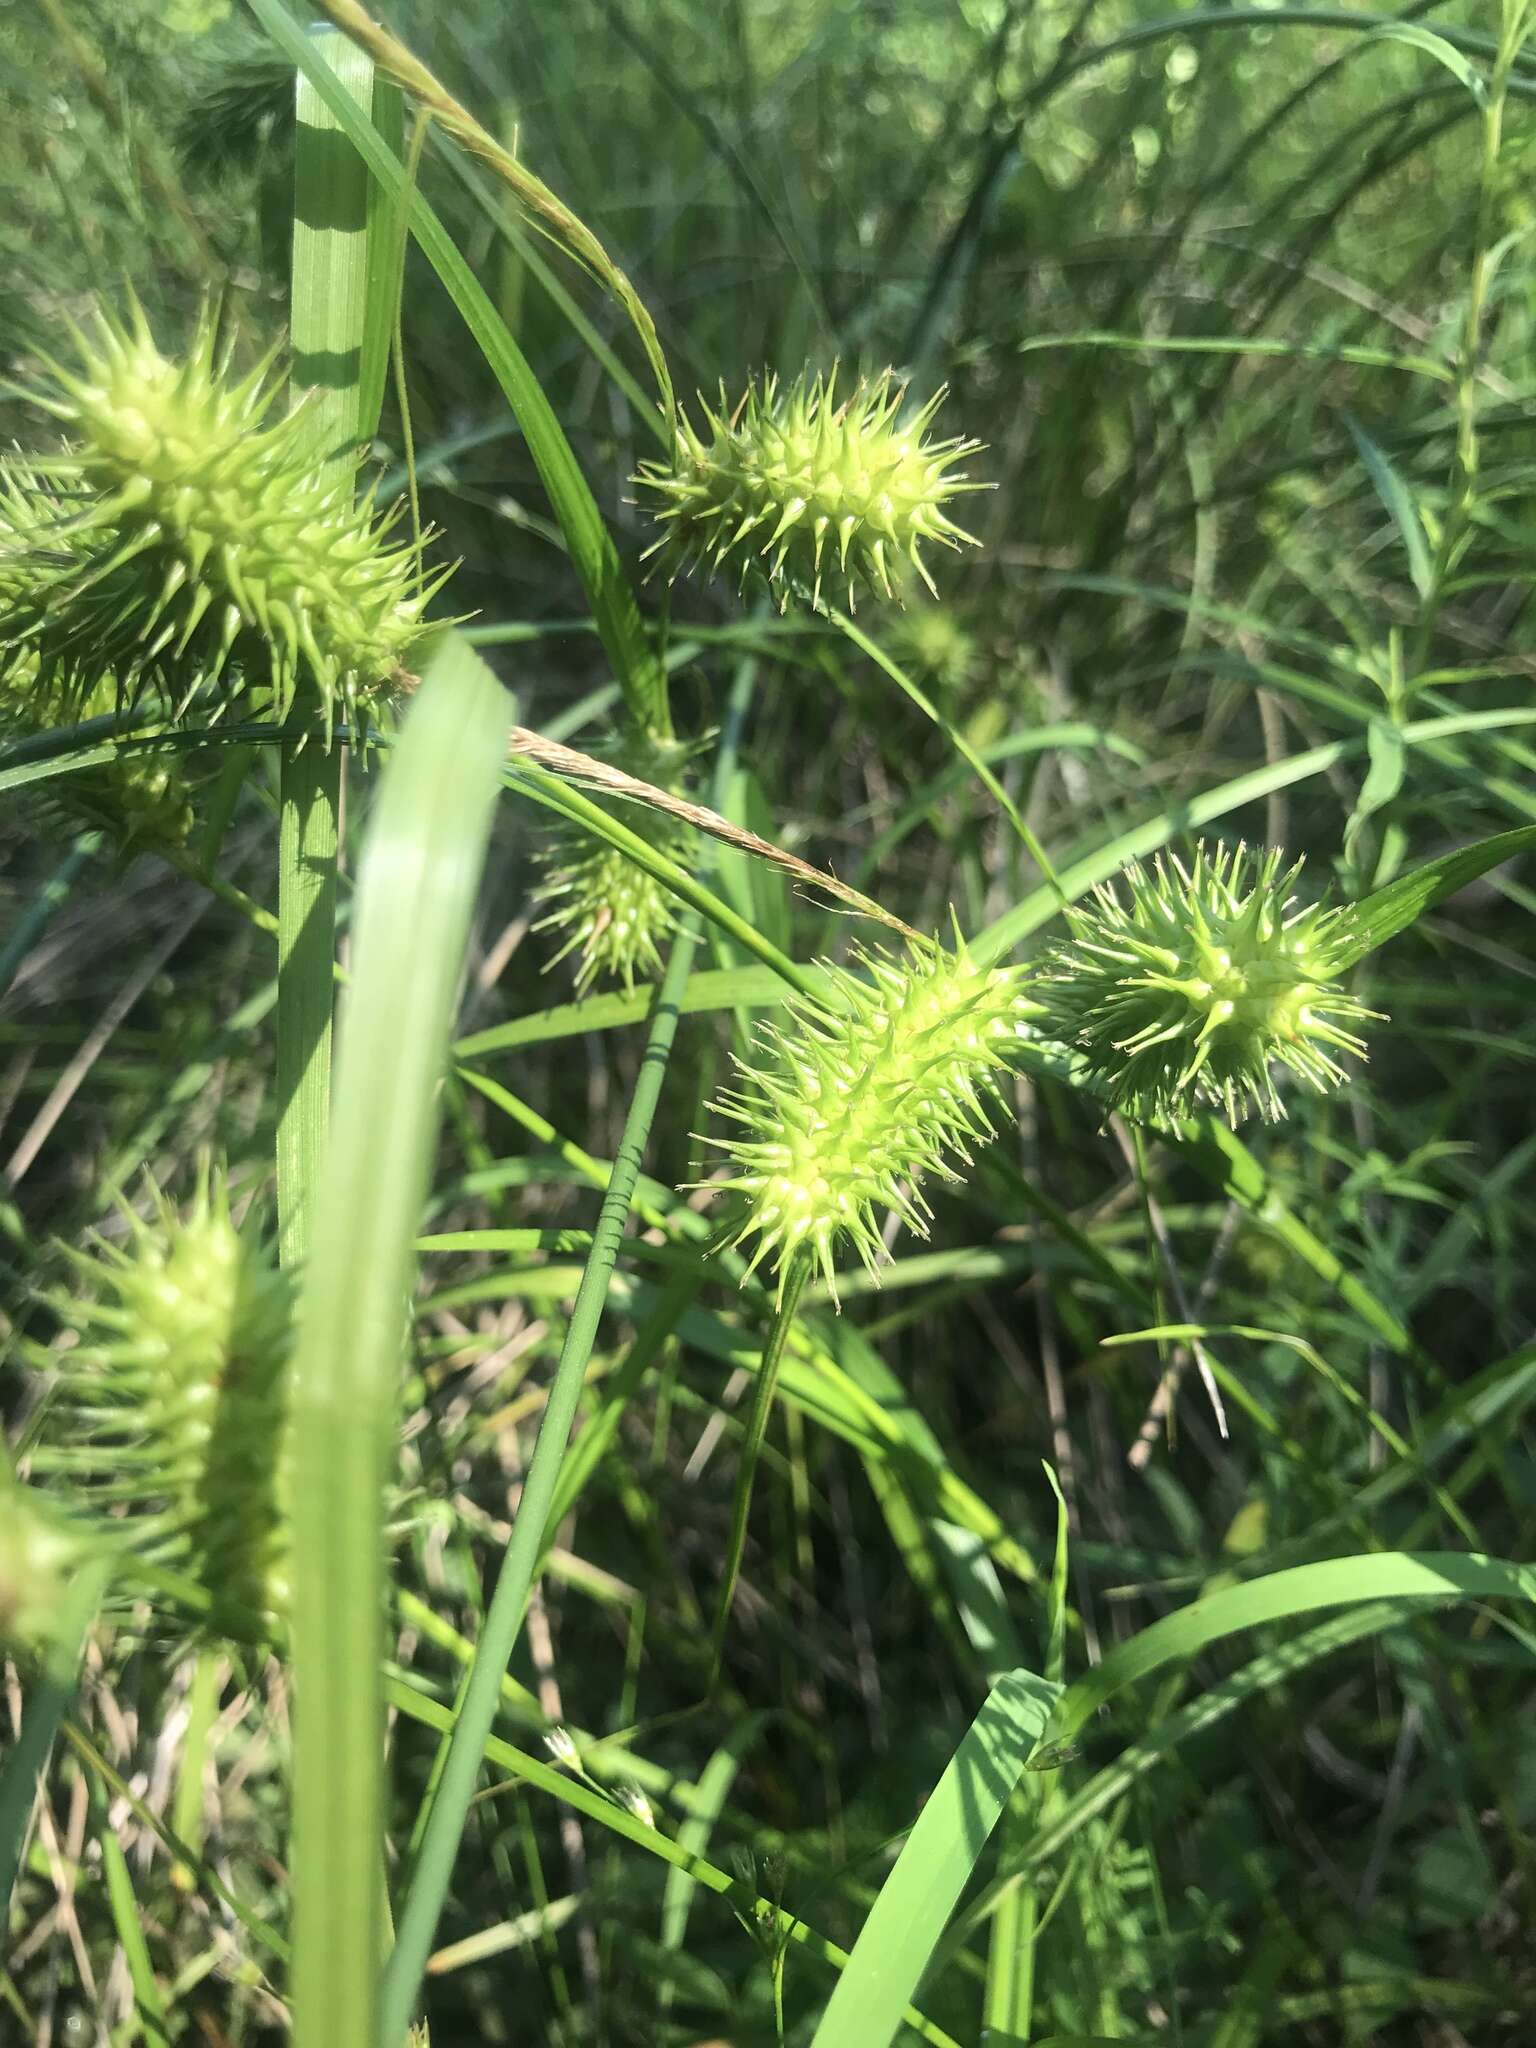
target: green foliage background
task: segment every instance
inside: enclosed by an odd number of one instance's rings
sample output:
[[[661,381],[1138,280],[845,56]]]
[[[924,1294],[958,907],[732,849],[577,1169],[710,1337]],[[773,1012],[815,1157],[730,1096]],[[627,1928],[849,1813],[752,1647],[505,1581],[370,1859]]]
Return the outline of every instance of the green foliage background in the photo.
[[[680,394],[834,361],[951,387],[941,425],[986,439],[976,553],[944,564],[943,601],[859,622],[986,760],[1066,878],[1204,826],[1307,855],[1309,884],[1350,899],[1463,842],[1534,821],[1531,55],[1516,58],[1499,155],[1483,175],[1478,104],[1449,61],[1364,11],[942,0],[575,0],[561,8],[394,5],[390,25],[616,253],[654,314]],[[745,1384],[765,1318],[712,1267],[627,1379],[668,1274],[629,1240],[589,1371],[583,1426],[623,1389],[528,1619],[501,1731],[534,1756],[550,1722],[588,1732],[595,1780],[638,1783],[674,1832],[845,1947],[986,1689],[988,1622],[965,1603],[990,1578],[1027,1666],[1045,1668],[1055,1466],[1070,1508],[1069,1673],[1217,1581],[1350,1551],[1463,1548],[1528,1558],[1536,1517],[1531,1425],[1532,888],[1516,860],[1466,886],[1356,971],[1354,993],[1378,1011],[1370,1066],[1346,1091],[1244,1135],[1268,1178],[1259,1201],[1224,1194],[1189,1153],[1112,1129],[1057,1077],[1033,1076],[924,1247],[899,1238],[882,1293],[849,1275],[840,1321],[817,1299],[768,1441],[721,1692],[699,1707]],[[1216,1647],[1115,1702],[1047,1792],[1067,1816],[1020,1880],[1039,1897],[1032,2039],[1513,2047],[1536,2036],[1536,1760],[1530,1635],[1491,1610],[1458,1608],[1349,1640],[1281,1627]],[[0,818],[0,1255],[9,1335],[50,1335],[36,1292],[145,1166],[176,1189],[210,1146],[259,1184],[274,1147],[271,941],[231,901],[147,857],[118,861],[13,791]],[[168,338],[214,290],[253,354],[284,323],[292,167],[291,73],[236,8],[121,0],[0,6],[0,357],[14,379],[125,279]],[[275,2042],[283,2017],[250,1930],[153,1840],[161,1818],[264,1920],[282,1923],[287,1694],[277,1665],[198,1661],[149,1631],[103,1639],[78,1725],[123,1784],[64,1756],[15,1903],[0,2040]],[[669,620],[674,714],[683,737],[734,733],[724,810],[928,930],[1012,918],[1025,953],[1053,936],[1050,890],[945,735],[835,626],[749,607],[696,580],[642,599]],[[510,1775],[471,1810],[429,1991],[433,2042],[772,2042],[776,1959],[726,1904]],[[578,1275],[558,1249],[431,1251],[414,1311],[392,1652],[427,1704],[391,1731],[396,1849],[404,1848],[457,1671],[513,1510]],[[641,1067],[643,1000],[560,1014],[572,991],[527,925],[541,815],[503,803],[480,903],[427,1229],[589,1229]],[[415,475],[454,602],[535,729],[585,747],[608,727],[616,690],[519,430],[438,282],[413,251],[400,312]],[[487,171],[429,141],[421,182],[539,376],[629,564],[651,537],[626,481],[654,447],[643,362],[621,313],[517,220]],[[643,1226],[699,1174],[710,1100],[766,991],[727,938],[706,938],[697,1011],[682,1021],[641,1183]],[[735,854],[720,857],[720,893],[796,961],[846,952],[849,923]],[[270,906],[276,777],[259,761],[228,830],[220,874]],[[975,2040],[989,1927],[963,1911],[953,1954],[920,2003],[955,2040]],[[146,2019],[102,1842],[119,1834],[165,2010]],[[1418,2],[1402,14],[1486,73],[1497,14]],[[1458,374],[1475,411],[1478,464],[1456,559],[1434,573],[1454,499]],[[800,1946],[783,1959],[787,2039],[809,2042],[831,1978]],[[408,440],[392,390],[375,452],[387,494],[403,488]],[[1466,297],[1479,250],[1492,252],[1475,361],[1465,356]],[[24,1454],[34,1386],[17,1372],[6,1405]],[[1370,1316],[1328,1277],[1329,1254],[1389,1313]],[[895,1422],[860,1437],[850,1379]],[[1232,1433],[1214,1427],[1198,1363],[1220,1381]],[[1162,1323],[1207,1329],[1190,1340],[1113,1341]],[[1140,1740],[1151,1758],[1073,1805]],[[1167,1372],[1180,1384],[1167,1426],[1148,1407]],[[36,417],[10,400],[5,430],[35,440]]]

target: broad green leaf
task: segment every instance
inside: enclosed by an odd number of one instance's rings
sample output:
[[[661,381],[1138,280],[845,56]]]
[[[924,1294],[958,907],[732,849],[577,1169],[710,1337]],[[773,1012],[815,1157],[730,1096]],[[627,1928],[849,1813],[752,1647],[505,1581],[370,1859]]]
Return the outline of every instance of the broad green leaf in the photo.
[[[935,1948],[1059,1695],[1059,1689],[1027,1671],[1014,1671],[994,1686],[921,1812],[858,1937],[815,2034],[812,2048],[885,2048],[893,2040]]]
[[[1490,870],[1536,846],[1536,827],[1520,827],[1473,843],[1416,868],[1365,899],[1356,907],[1355,936],[1342,955],[1340,966],[1351,965],[1411,925],[1425,911]]]
[[[502,690],[472,672],[448,671],[424,682],[385,765],[363,848],[355,905],[352,980],[343,1008],[333,1122],[317,1191],[293,1372],[294,1672],[294,2037],[297,2048],[373,2048],[383,1842],[382,1587],[383,1490],[394,1453],[405,1321],[457,984],[507,744],[511,706]]]

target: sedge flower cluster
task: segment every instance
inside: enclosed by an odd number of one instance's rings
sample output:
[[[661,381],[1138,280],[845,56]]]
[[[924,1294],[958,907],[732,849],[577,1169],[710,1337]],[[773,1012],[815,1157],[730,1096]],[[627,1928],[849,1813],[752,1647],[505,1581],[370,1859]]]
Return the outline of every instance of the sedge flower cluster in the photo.
[[[552,932],[560,942],[549,964],[554,966],[574,955],[576,991],[582,997],[601,981],[617,982],[630,994],[637,980],[661,973],[663,945],[677,927],[676,900],[664,886],[619,849],[573,822],[556,829],[540,848],[539,859],[546,873],[534,900],[550,907],[533,929]],[[613,742],[593,749],[595,756],[637,780],[678,796],[689,748],[629,729]],[[693,856],[696,834],[684,821],[648,805],[630,802],[622,807],[622,822],[665,858],[687,868]]]
[[[56,1305],[77,1340],[64,1354],[48,1467],[74,1486],[80,1506],[126,1513],[136,1550],[193,1580],[206,1597],[209,1626],[236,1640],[259,1640],[280,1628],[288,1606],[288,1544],[286,1502],[287,1371],[292,1337],[292,1289],[250,1230],[236,1228],[224,1182],[208,1173],[184,1215],[157,1196],[150,1221],[130,1213],[124,1242],[97,1239],[88,1252],[73,1255],[80,1292]],[[49,1351],[37,1361],[55,1367],[61,1355]]]
[[[824,610],[824,585],[843,583],[851,607],[860,584],[880,598],[897,597],[907,565],[933,590],[921,549],[929,543],[957,550],[975,539],[953,520],[948,509],[960,494],[985,488],[956,468],[982,446],[964,438],[934,439],[927,432],[944,397],[942,390],[908,416],[905,390],[888,370],[838,398],[836,375],[800,376],[785,388],[771,375],[729,409],[722,388],[718,411],[700,401],[701,427],[679,412],[672,460],[643,463],[635,481],[661,500],[654,513],[667,530],[650,552],[664,554],[676,574],[703,563],[713,572],[735,562],[744,586],[755,573],[764,579],[782,611],[793,593]]]
[[[1373,1015],[1344,991],[1338,977],[1351,954],[1353,919],[1349,909],[1298,904],[1292,894],[1303,864],[1283,868],[1283,855],[1273,848],[1252,861],[1245,849],[1200,844],[1188,866],[1175,856],[1159,857],[1150,870],[1137,863],[1097,891],[1089,904],[1067,910],[1071,938],[1053,951],[1032,990],[1046,1008],[1041,1030],[1078,1050],[1116,1108],[1152,1124],[1171,1125],[1203,1103],[1235,1122],[1253,1112],[1274,1120],[1285,1113],[1273,1076],[1277,1066],[1322,1091],[1345,1079],[1338,1055],[1364,1058],[1365,1044],[1350,1026]]]
[[[14,670],[27,663],[41,686],[84,698],[108,672],[128,700],[152,689],[181,715],[194,698],[243,696],[256,713],[286,719],[301,693],[314,692],[327,725],[339,715],[363,722],[395,685],[432,593],[412,545],[391,539],[392,517],[378,518],[368,496],[354,499],[351,478],[317,464],[304,408],[273,417],[278,393],[269,360],[237,379],[206,314],[180,362],[161,354],[136,303],[123,323],[101,314],[73,369],[52,362],[32,400],[54,416],[70,439],[67,455],[49,464],[60,485],[50,498],[14,485],[8,497],[0,570],[9,601],[0,633],[0,659]]]
[[[857,956],[858,972],[827,966],[825,999],[793,998],[789,1026],[760,1030],[753,1063],[740,1063],[741,1084],[715,1106],[742,1128],[724,1144],[734,1172],[721,1184],[746,1198],[729,1244],[755,1242],[748,1271],[768,1260],[781,1292],[790,1262],[806,1255],[836,1295],[836,1252],[849,1242],[872,1275],[884,1253],[881,1212],[894,1212],[915,1234],[926,1235],[930,1212],[920,1187],[925,1177],[959,1180],[951,1160],[969,1161],[969,1148],[991,1136],[987,1107],[1036,1007],[1024,994],[1020,969],[979,969],[958,939],[953,949],[910,949],[904,957],[872,949]]]

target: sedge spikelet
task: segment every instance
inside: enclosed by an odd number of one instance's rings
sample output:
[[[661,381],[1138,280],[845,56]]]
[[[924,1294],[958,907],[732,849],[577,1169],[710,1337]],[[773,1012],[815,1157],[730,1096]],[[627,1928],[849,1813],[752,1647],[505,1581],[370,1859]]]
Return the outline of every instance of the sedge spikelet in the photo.
[[[76,828],[83,824],[106,833],[124,856],[143,850],[177,851],[185,846],[193,830],[192,788],[185,751],[158,751],[150,744],[164,729],[137,725],[130,741],[109,760],[52,777],[40,785],[45,808]],[[0,740],[16,741],[113,715],[120,707],[115,677],[103,676],[85,694],[71,698],[57,687],[39,687],[31,673],[22,672],[16,689],[6,689],[7,678],[0,678]]]
[[[1033,1013],[1019,969],[980,970],[957,938],[955,949],[910,949],[904,957],[873,949],[858,954],[862,975],[828,965],[828,1000],[790,999],[790,1027],[759,1029],[755,1064],[738,1063],[744,1082],[714,1106],[745,1128],[723,1144],[735,1173],[721,1184],[746,1196],[744,1213],[727,1241],[732,1246],[756,1239],[748,1271],[769,1260],[781,1290],[793,1256],[808,1253],[836,1298],[834,1254],[848,1240],[872,1276],[883,1251],[879,1211],[892,1210],[919,1236],[926,1236],[930,1212],[918,1185],[926,1174],[958,1182],[952,1159],[969,1162],[968,1147],[991,1136],[985,1105]]]
[[[66,1521],[37,1488],[21,1485],[0,1469],[0,1652],[30,1656],[44,1650],[50,1639],[69,1577],[93,1547],[89,1532]]]
[[[193,826],[186,752],[159,752],[147,744],[163,728],[137,725],[131,743],[105,762],[50,778],[42,785],[47,803],[76,822],[103,829],[125,853],[141,846],[175,849],[185,844]],[[0,652],[0,739],[19,741],[112,715],[122,709],[123,693],[111,673],[89,675],[71,689],[58,674],[42,674],[36,652],[27,648],[8,662]],[[31,468],[16,464],[0,475],[0,613],[13,616],[29,602],[26,571],[30,549],[41,534],[68,526],[60,501]]]
[[[435,586],[423,585],[415,548],[390,539],[391,518],[377,519],[368,496],[354,501],[351,480],[318,471],[302,411],[272,418],[277,392],[270,359],[237,379],[205,313],[181,362],[162,356],[136,303],[123,324],[102,313],[73,370],[50,363],[47,386],[31,394],[71,436],[68,458],[54,465],[65,485],[45,514],[13,493],[6,510],[13,527],[0,573],[12,596],[2,641],[12,663],[31,655],[41,682],[82,694],[109,670],[128,698],[153,687],[181,713],[195,696],[243,688],[257,709],[284,719],[302,686],[314,689],[328,723],[340,711],[356,722],[390,692]]]
[[[65,1355],[58,1416],[67,1429],[37,1461],[77,1487],[82,1505],[129,1510],[136,1550],[191,1577],[208,1597],[210,1627],[236,1640],[261,1640],[280,1626],[288,1605],[287,1520],[285,1506],[286,1374],[291,1342],[291,1290],[249,1230],[236,1229],[224,1181],[206,1172],[192,1204],[180,1216],[157,1194],[151,1222],[131,1215],[124,1244],[99,1239],[74,1261],[83,1292],[56,1305],[79,1341]]]
[[[547,874],[535,900],[553,907],[532,929],[555,932],[563,941],[548,964],[554,966],[575,954],[575,985],[580,997],[601,981],[616,981],[630,994],[636,981],[661,972],[663,944],[676,927],[675,899],[656,879],[612,845],[572,823],[554,832],[539,852]],[[593,752],[637,779],[677,795],[689,748],[632,731]],[[623,805],[622,822],[664,856],[686,868],[692,858],[695,834],[683,821],[638,802]]]
[[[928,541],[954,549],[977,542],[946,511],[957,495],[988,487],[968,480],[955,466],[980,450],[981,443],[961,438],[930,440],[926,432],[946,394],[941,390],[905,420],[906,391],[889,369],[838,399],[835,375],[800,376],[783,391],[771,374],[729,411],[722,386],[718,412],[700,400],[701,430],[679,409],[673,460],[643,463],[634,481],[660,498],[655,514],[667,530],[649,552],[666,551],[674,575],[702,563],[716,571],[735,557],[743,587],[754,573],[764,577],[782,612],[792,591],[822,610],[824,581],[844,580],[851,608],[859,582],[880,598],[897,597],[904,563],[934,590],[921,550]]]
[[[1201,842],[1188,868],[1175,857],[1159,857],[1150,871],[1138,864],[1097,890],[1090,906],[1068,909],[1071,940],[1055,949],[1032,990],[1047,1010],[1041,1029],[1080,1050],[1117,1108],[1147,1122],[1168,1125],[1206,1103],[1234,1122],[1255,1111],[1272,1120],[1284,1115],[1272,1069],[1281,1065],[1313,1088],[1328,1090],[1346,1078],[1335,1054],[1365,1058],[1365,1043],[1346,1025],[1375,1015],[1344,993],[1337,980],[1354,921],[1350,909],[1295,905],[1292,893],[1302,862],[1282,872],[1282,853],[1266,850],[1251,868],[1245,848],[1208,850]]]

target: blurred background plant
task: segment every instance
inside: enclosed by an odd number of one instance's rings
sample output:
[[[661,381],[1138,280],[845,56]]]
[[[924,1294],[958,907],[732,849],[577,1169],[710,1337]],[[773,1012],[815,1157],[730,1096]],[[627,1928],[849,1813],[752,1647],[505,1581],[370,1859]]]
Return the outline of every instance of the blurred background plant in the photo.
[[[665,617],[674,735],[637,731],[529,444],[422,253],[405,256],[399,359],[370,459],[383,503],[410,487],[474,638],[540,734],[680,780],[682,749],[724,735],[716,809],[870,893],[917,930],[993,931],[989,965],[1065,937],[1053,886],[958,748],[980,757],[1074,899],[1133,859],[1243,838],[1307,858],[1305,890],[1349,902],[1461,842],[1535,822],[1530,156],[1536,71],[1518,10],[1412,4],[1400,15],[978,0],[576,0],[565,10],[394,0],[389,25],[620,260],[653,314],[681,398],[834,368],[949,388],[937,430],[987,442],[961,520],[983,543],[935,564],[942,596],[845,620],[738,599],[733,578],[642,586],[647,617]],[[700,1132],[769,992],[738,941],[710,926],[696,965],[716,980],[681,1024],[625,1242],[503,1709],[530,1754],[554,1723],[603,1797],[632,1784],[680,1839],[846,1946],[992,1672],[1013,1660],[1040,1669],[1053,1463],[1067,1500],[1074,1669],[1215,1584],[1343,1550],[1459,1547],[1529,1557],[1535,1525],[1531,880],[1514,862],[1471,882],[1347,977],[1372,1026],[1369,1068],[1245,1138],[1262,1168],[1156,1142],[1044,1067],[1008,1080],[1009,1113],[920,1246],[893,1226],[883,1291],[841,1272],[842,1316],[810,1285],[763,1465],[720,1689],[699,1709],[738,1436],[771,1303],[674,1247],[703,1240]],[[1323,1640],[1327,1624],[1208,1650],[1090,1726],[1007,1896],[1035,1913],[1031,2037],[1512,2048],[1536,2036],[1536,1770],[1530,1642],[1482,1611]],[[260,1179],[274,1151],[271,894],[279,790],[273,750],[132,750],[8,799],[0,824],[0,1235],[6,1420],[22,1472],[50,1409],[37,1351],[68,1353],[69,1247],[145,1208],[140,1174],[190,1202],[203,1152]],[[406,1861],[444,1710],[483,1613],[571,1311],[587,1231],[647,1055],[637,1024],[678,906],[503,805],[467,966],[403,1410],[402,1486],[418,1500],[395,1563],[392,1840]],[[257,1644],[177,1636],[146,1613],[94,1638],[16,1890],[0,1988],[0,2041],[265,2043],[280,2039],[288,1696],[283,1664]],[[39,446],[38,362],[127,279],[167,349],[215,296],[248,369],[286,321],[293,168],[292,65],[240,8],[214,0],[46,0],[0,8],[0,334],[6,439]],[[501,1793],[472,1807],[428,1980],[433,2043],[775,2041],[809,2042],[831,1978],[821,1962],[501,1760]],[[531,230],[491,171],[430,132],[418,178],[542,385],[634,575],[656,529],[628,479],[666,453],[646,364],[626,315]],[[798,961],[851,958],[849,922],[727,848],[713,886],[760,935]],[[977,1887],[921,2001],[935,2028],[973,2040],[999,1903]],[[533,937],[551,858],[603,864],[559,940]],[[4,1572],[67,1538],[0,1525],[0,1616],[22,1610]],[[654,922],[629,952],[613,935],[626,881]],[[644,825],[690,871],[697,847]]]

